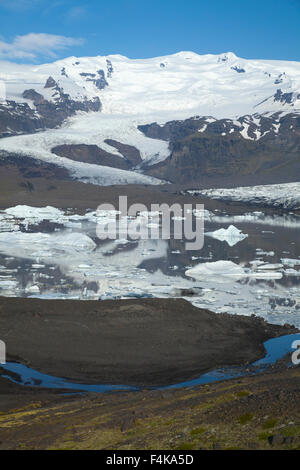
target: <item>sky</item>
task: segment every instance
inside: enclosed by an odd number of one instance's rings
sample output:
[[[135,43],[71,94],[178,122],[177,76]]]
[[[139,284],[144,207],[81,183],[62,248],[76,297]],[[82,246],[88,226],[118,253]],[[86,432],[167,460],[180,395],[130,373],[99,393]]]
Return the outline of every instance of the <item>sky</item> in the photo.
[[[251,59],[275,59],[300,61],[300,0],[129,0],[0,0],[0,59],[18,62],[37,63],[48,62],[69,56],[87,56],[119,54],[132,58],[143,58],[167,55],[181,51],[191,51],[201,54],[218,54],[231,51],[240,57]]]

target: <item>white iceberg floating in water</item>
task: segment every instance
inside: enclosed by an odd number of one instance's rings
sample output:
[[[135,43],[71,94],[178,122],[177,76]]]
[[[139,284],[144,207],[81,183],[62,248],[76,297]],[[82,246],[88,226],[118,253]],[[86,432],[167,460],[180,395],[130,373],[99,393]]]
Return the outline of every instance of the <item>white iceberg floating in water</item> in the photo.
[[[277,270],[283,268],[283,264],[278,264],[280,263],[275,264],[269,263],[265,263],[260,265],[259,265],[255,268],[258,270]]]
[[[262,271],[258,272],[252,271],[237,264],[231,261],[220,260],[215,262],[201,263],[190,269],[185,272],[186,276],[191,277],[198,280],[204,280],[208,279],[215,282],[226,282],[234,280],[236,281],[243,278],[266,279],[281,279],[283,276],[281,272],[275,272],[270,270]]]
[[[35,219],[40,221],[45,220],[49,220],[54,221],[58,220],[64,216],[64,212],[59,209],[55,208],[51,206],[41,207],[34,207],[23,205],[19,205],[14,207],[9,208],[4,211],[6,214],[14,216],[15,218],[28,219]]]
[[[206,235],[218,240],[227,242],[229,246],[233,246],[248,237],[248,234],[243,234],[239,229],[232,225],[231,225],[226,229],[222,228],[213,232],[210,232],[206,233]]]
[[[296,266],[300,266],[300,259],[294,259],[286,258],[282,258],[281,261],[285,266],[293,267]]]
[[[200,280],[204,280],[208,277],[211,278],[215,278],[219,282],[223,282],[222,278],[232,278],[239,279],[245,277],[246,275],[243,267],[236,264],[231,261],[220,260],[220,261],[199,264],[192,268],[187,270],[185,273],[188,277],[191,277]]]
[[[291,268],[284,270],[284,274],[287,276],[293,276],[300,277],[300,271],[298,271],[292,268]]]
[[[28,246],[32,250],[36,245],[41,246],[46,250],[64,247],[68,247],[75,251],[84,249],[93,250],[96,246],[93,240],[85,234],[77,233],[63,233],[51,234],[39,233],[10,232],[6,233],[0,233],[0,251],[3,245],[7,252],[7,247],[10,246],[17,250],[23,246]]]

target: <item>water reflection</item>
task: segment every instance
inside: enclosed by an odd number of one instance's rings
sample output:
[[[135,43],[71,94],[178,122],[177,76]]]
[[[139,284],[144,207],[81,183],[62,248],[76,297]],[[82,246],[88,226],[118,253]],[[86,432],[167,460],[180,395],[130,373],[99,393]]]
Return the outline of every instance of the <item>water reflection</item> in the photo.
[[[33,232],[34,237],[20,237],[10,234],[0,240],[0,295],[10,296],[57,298],[96,299],[144,297],[174,297],[183,295],[195,305],[215,311],[249,315],[255,313],[275,323],[290,323],[300,326],[300,266],[284,264],[282,260],[291,259],[299,260],[299,241],[300,220],[298,216],[269,214],[265,216],[257,211],[250,214],[238,216],[211,213],[206,215],[205,232],[214,232],[222,228],[226,229],[232,224],[248,236],[231,247],[227,242],[205,236],[204,248],[197,251],[185,251],[185,240],[154,240],[128,241],[124,240],[99,242],[96,236],[96,223],[92,220],[73,220],[71,225],[53,226],[50,234],[43,226],[44,238]],[[214,279],[196,280],[185,275],[187,270],[201,263],[219,261],[226,260],[249,270],[264,263],[278,265],[274,271],[282,273],[282,279],[255,279],[251,278],[229,279],[224,283],[216,283]],[[65,241],[72,234],[80,234],[80,243],[72,243],[72,236],[68,245]]]

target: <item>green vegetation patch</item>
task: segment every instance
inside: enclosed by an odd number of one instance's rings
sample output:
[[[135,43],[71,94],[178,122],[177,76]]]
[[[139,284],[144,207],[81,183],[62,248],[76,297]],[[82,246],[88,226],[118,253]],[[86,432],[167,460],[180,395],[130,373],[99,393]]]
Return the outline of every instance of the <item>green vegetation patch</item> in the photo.
[[[290,425],[292,426],[288,426],[280,431],[281,434],[285,437],[295,437],[299,436],[300,438],[300,425]]]
[[[240,398],[249,396],[250,394],[250,392],[245,390],[241,390],[243,391],[240,391],[236,393],[237,397],[241,397]]]
[[[266,421],[265,422],[263,426],[264,429],[271,429],[275,427],[278,421],[276,418],[274,419],[269,419]]]
[[[266,432],[262,432],[258,434],[258,438],[260,441],[264,441],[268,440],[268,438],[273,434],[270,432],[264,431]]]
[[[190,433],[190,434],[192,437],[196,437],[201,435],[206,432],[206,429],[204,428],[197,428],[193,429]]]
[[[253,421],[251,420],[255,417],[254,416],[252,413],[249,413],[242,415],[238,418],[238,422],[243,425],[249,423],[247,422]]]

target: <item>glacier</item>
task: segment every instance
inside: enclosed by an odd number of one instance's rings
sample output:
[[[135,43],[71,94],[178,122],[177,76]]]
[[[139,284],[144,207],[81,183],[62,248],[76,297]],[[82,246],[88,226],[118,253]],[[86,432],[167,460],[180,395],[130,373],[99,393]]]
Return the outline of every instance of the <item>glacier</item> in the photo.
[[[298,113],[300,109],[300,63],[289,61],[252,60],[240,58],[231,52],[215,55],[210,54],[202,55],[184,51],[172,55],[138,60],[116,55],[89,57],[71,57],[51,63],[39,65],[22,65],[0,60],[0,79],[5,85],[7,102],[25,103],[35,112],[32,100],[22,97],[24,90],[34,90],[51,103],[57,99],[56,87],[44,87],[50,76],[60,89],[74,100],[85,102],[98,98],[101,102],[101,111],[87,113],[79,110],[75,116],[68,118],[60,128],[40,131],[34,134],[0,138],[0,151],[2,156],[13,155],[28,156],[66,168],[74,178],[84,182],[101,185],[120,184],[161,184],[160,180],[142,174],[140,169],[124,170],[74,161],[53,154],[50,149],[62,144],[79,144],[96,145],[108,152],[123,157],[118,150],[105,141],[110,139],[136,147],[139,151],[143,162],[154,164],[165,160],[170,155],[169,142],[162,140],[148,138],[138,130],[138,126],[156,122],[161,125],[170,120],[179,120],[197,116],[206,116],[206,123],[222,118],[227,118],[241,128],[240,134],[243,139],[251,139],[248,130],[250,121],[258,126],[255,132],[258,139],[264,135],[260,126],[260,116],[290,113]],[[105,77],[100,89],[94,77]],[[243,125],[236,119],[245,115]],[[280,126],[275,124],[274,132],[278,132]],[[276,98],[279,88],[281,95]],[[205,131],[205,123],[201,131]],[[243,73],[236,72],[243,69]],[[286,95],[288,99],[281,99]]]
[[[194,190],[188,191],[189,194],[202,195],[215,200],[231,201],[235,201],[247,203],[254,205],[263,205],[293,210],[300,209],[300,182],[296,182],[294,183],[290,183],[267,185],[263,185],[247,187],[226,188],[222,188],[203,190]]]

